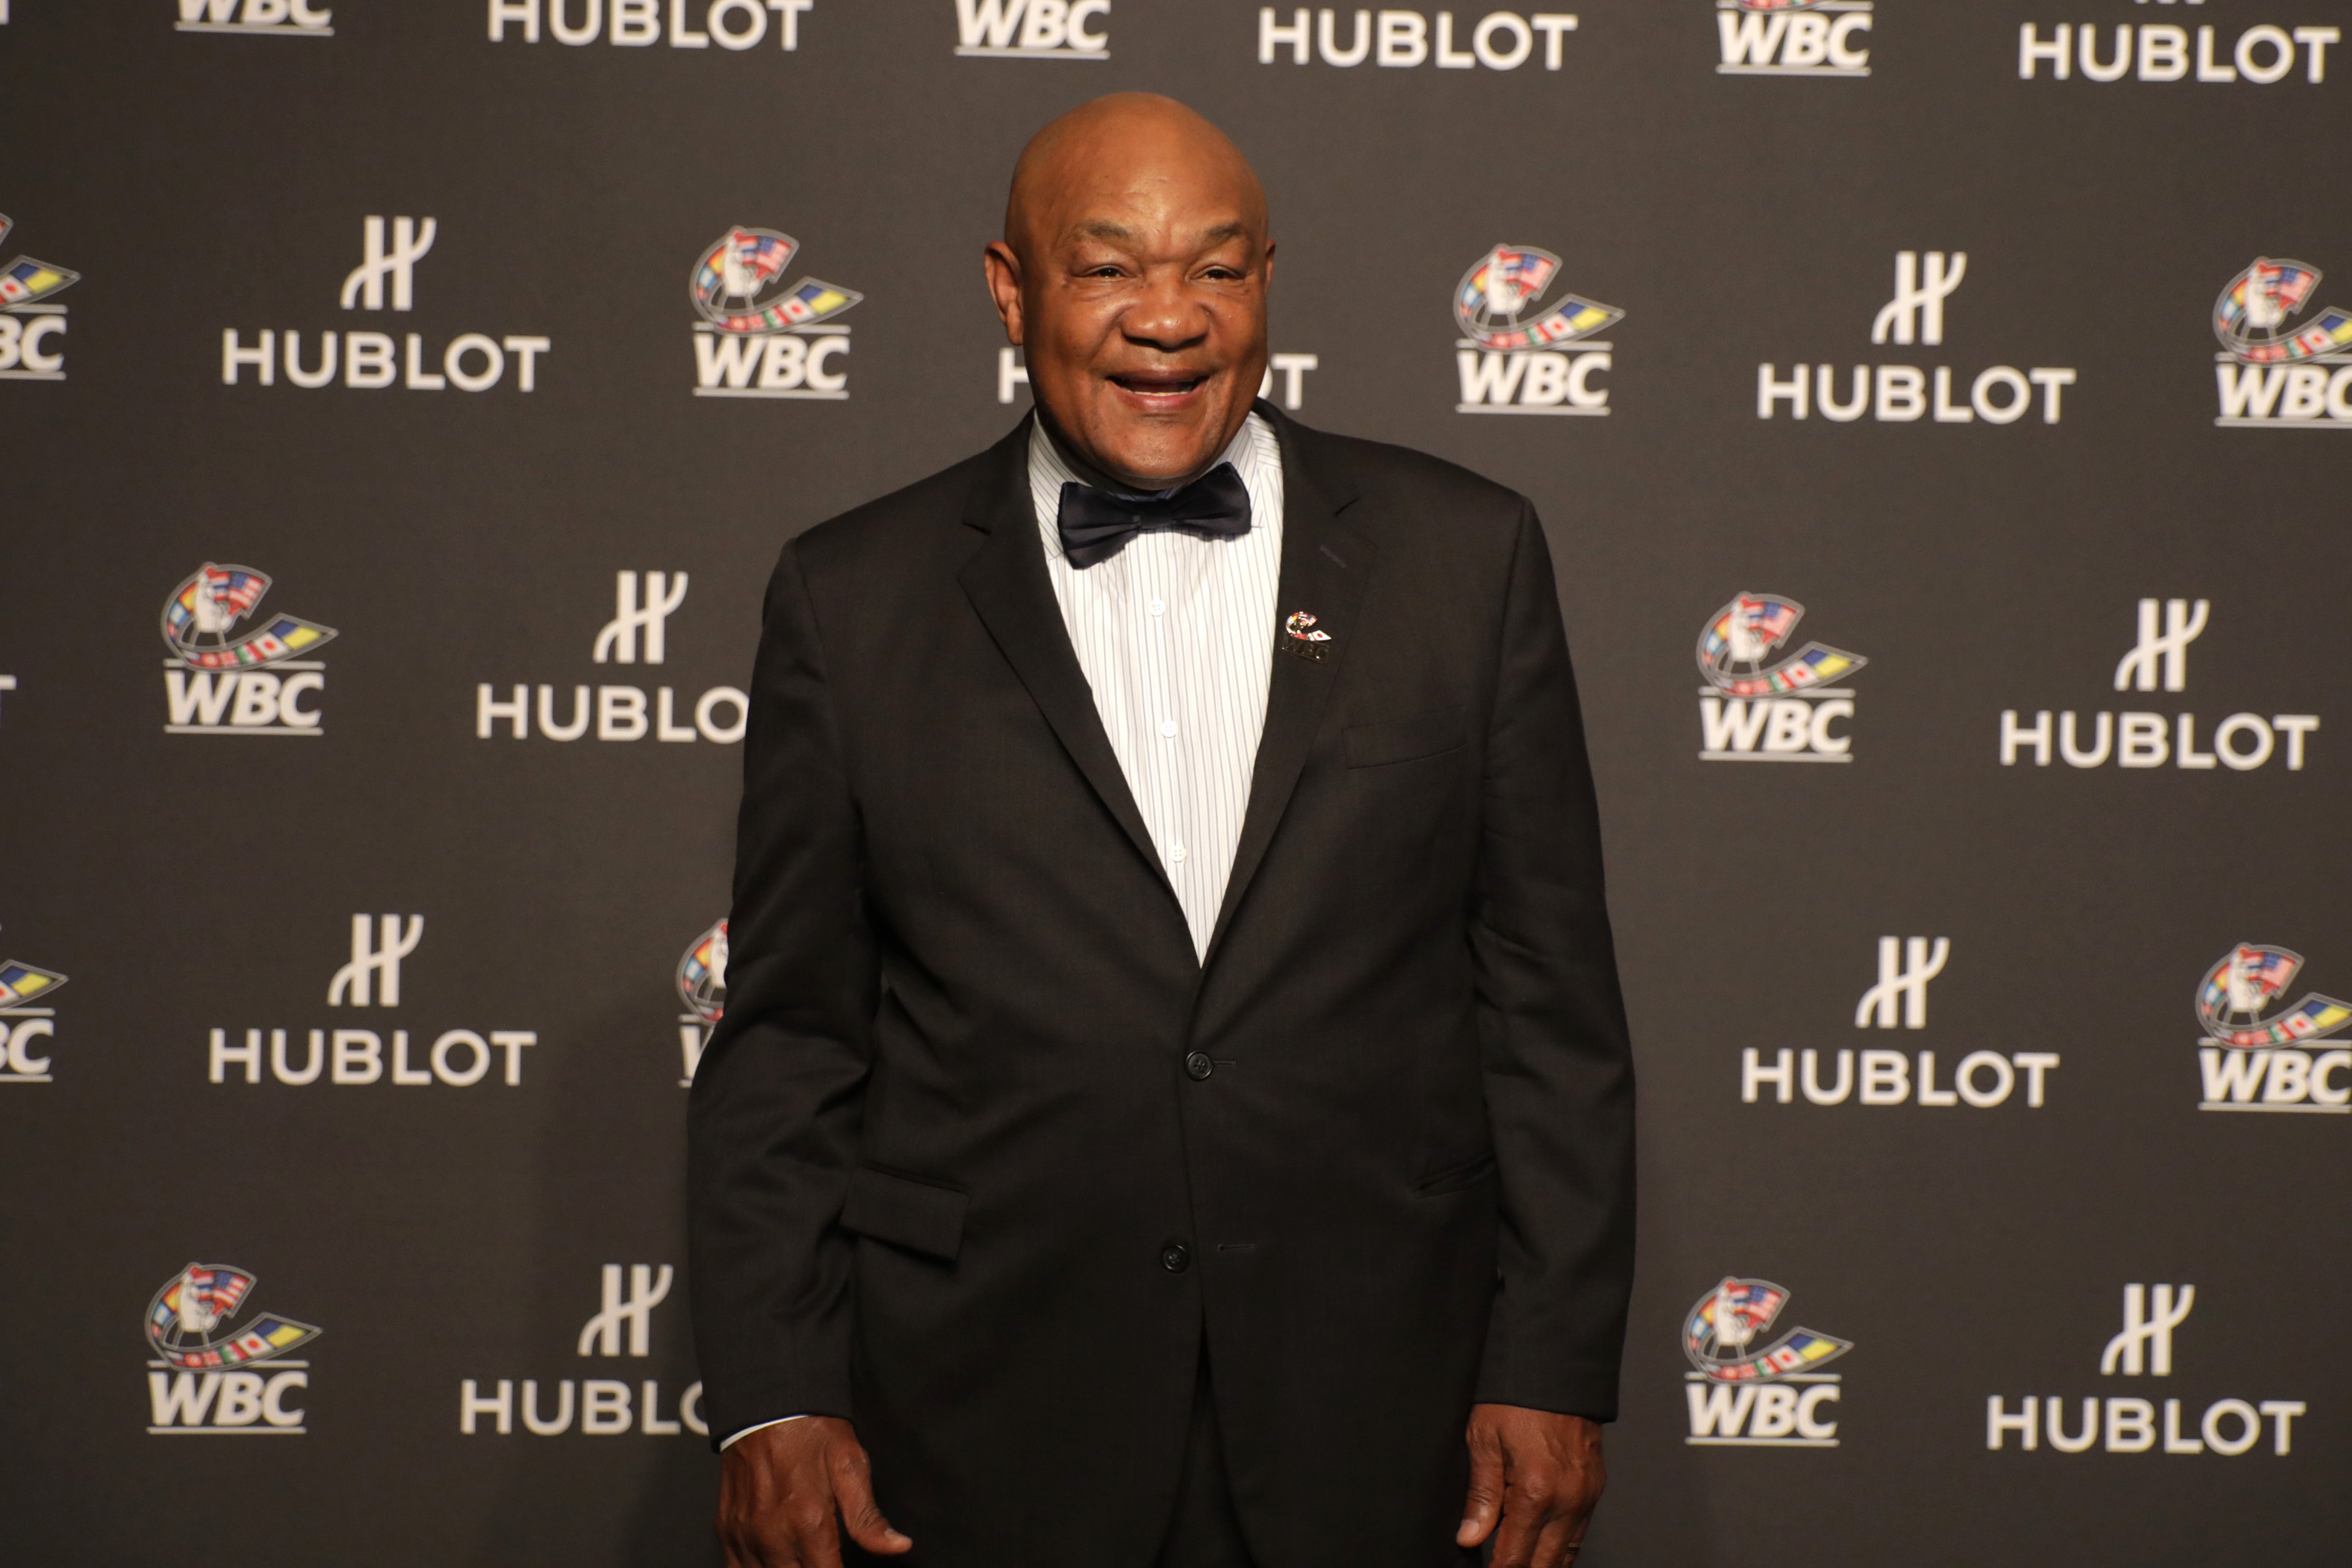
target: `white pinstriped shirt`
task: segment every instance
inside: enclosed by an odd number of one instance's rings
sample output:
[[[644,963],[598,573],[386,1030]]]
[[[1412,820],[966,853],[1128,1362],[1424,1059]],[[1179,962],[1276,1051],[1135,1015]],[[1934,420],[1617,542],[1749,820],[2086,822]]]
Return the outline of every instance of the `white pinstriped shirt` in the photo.
[[[1219,458],[1233,465],[1250,495],[1251,528],[1237,538],[1212,538],[1173,528],[1143,530],[1110,559],[1078,570],[1064,555],[1056,524],[1062,485],[1076,478],[1040,423],[1033,423],[1029,448],[1029,480],[1050,582],[1108,739],[1187,921],[1198,956],[1204,958],[1234,863],[1266,711],[1275,640],[1283,529],[1284,487],[1277,436],[1266,421],[1253,413]]]
[[[1232,463],[1250,494],[1252,527],[1237,539],[1210,538],[1175,529],[1144,530],[1111,558],[1085,569],[1073,568],[1064,556],[1057,527],[1061,486],[1076,478],[1039,423],[1033,421],[1027,470],[1050,582],[1109,741],[1185,915],[1198,956],[1205,957],[1234,858],[1267,708],[1281,560],[1284,489],[1278,442],[1271,425],[1253,412],[1219,459]],[[752,1432],[803,1416],[754,1424],[726,1437],[722,1449]]]

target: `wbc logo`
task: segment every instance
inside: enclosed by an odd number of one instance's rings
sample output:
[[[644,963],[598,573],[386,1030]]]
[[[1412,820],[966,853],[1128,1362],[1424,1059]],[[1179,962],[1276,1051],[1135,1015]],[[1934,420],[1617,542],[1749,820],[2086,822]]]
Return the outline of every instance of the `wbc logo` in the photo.
[[[690,1088],[702,1053],[717,1023],[724,1014],[729,955],[728,923],[724,918],[700,935],[683,954],[675,971],[675,987],[686,1009],[677,1019],[685,1070],[678,1085]]]
[[[52,1082],[52,1058],[33,1055],[34,1042],[55,1036],[55,1009],[46,1005],[49,995],[68,982],[67,976],[12,958],[0,963],[0,1082]]]
[[[2352,430],[2352,310],[2332,306],[2321,308],[2299,326],[2294,320],[2309,302],[2323,276],[2318,268],[2301,261],[2259,257],[2228,282],[2213,306],[2212,327],[2222,350],[2215,355],[2219,411],[2214,423],[2222,428],[2288,428]]]
[[[173,30],[194,33],[236,34],[290,37],[332,37],[332,9],[312,5],[309,0],[178,0],[178,16]]]
[[[303,704],[305,695],[323,692],[325,664],[307,657],[337,635],[335,630],[290,614],[266,614],[241,636],[236,629],[256,612],[273,582],[268,575],[249,567],[206,562],[175,589],[163,607],[160,630],[170,654],[164,661],[168,718],[166,735],[320,736],[321,711]]]
[[[1868,47],[1855,42],[1873,28],[1874,9],[1871,0],[1716,0],[1721,50],[1717,74],[1855,78],[1870,76]]]
[[[960,57],[1097,60],[1109,58],[1108,33],[1087,24],[1108,22],[1112,0],[955,0],[959,39],[954,54]]]
[[[1804,1327],[1792,1328],[1766,1343],[1790,1294],[1786,1288],[1764,1280],[1727,1276],[1694,1304],[1685,1317],[1681,1343],[1694,1370],[1685,1375],[1689,1422],[1688,1446],[1823,1448],[1838,1447],[1837,1421],[1822,1417],[1822,1407],[1840,1400],[1841,1375],[1820,1370],[1853,1348],[1853,1343]]]
[[[80,279],[77,273],[21,255],[0,266],[0,380],[61,381],[65,378],[62,348],[50,346],[48,340],[66,334],[68,308],[47,299]],[[11,218],[0,214],[0,240],[5,240],[14,226]]]
[[[324,1332],[317,1326],[268,1312],[235,1322],[257,1284],[253,1273],[233,1265],[193,1262],[156,1291],[146,1314],[152,1436],[207,1435],[301,1435],[306,1411],[285,1403],[293,1391],[309,1387],[309,1361],[286,1359]]]
[[[1802,605],[1784,596],[1741,591],[1715,613],[1702,628],[1696,649],[1697,667],[1706,684],[1699,689],[1703,760],[1850,763],[1852,735],[1832,733],[1832,723],[1854,716],[1853,692],[1834,683],[1866,665],[1868,659],[1813,642],[1773,664],[1764,662],[1790,638],[1805,612]]]
[[[2198,988],[2194,1009],[2204,1034],[2200,1046],[2203,1111],[2352,1113],[2352,1049],[2341,1044],[2315,1052],[2307,1048],[2352,1026],[2352,1004],[2314,991],[2288,1006],[2284,1000],[2305,961],[2302,956],[2284,947],[2242,942],[2210,968]]]
[[[1454,298],[1460,396],[1456,413],[1600,416],[1608,414],[1608,389],[1592,383],[1591,377],[1612,368],[1612,345],[1593,336],[1623,318],[1624,310],[1564,293],[1546,308],[1543,296],[1561,269],[1561,257],[1535,246],[1501,244],[1473,264],[1457,286]]]
[[[823,326],[863,301],[861,293],[805,277],[787,286],[781,279],[799,248],[799,241],[774,230],[736,225],[704,250],[696,263],[689,280],[689,297],[701,319],[693,326],[697,371],[695,396],[846,401],[846,371],[830,368],[830,361],[848,355],[850,328]]]

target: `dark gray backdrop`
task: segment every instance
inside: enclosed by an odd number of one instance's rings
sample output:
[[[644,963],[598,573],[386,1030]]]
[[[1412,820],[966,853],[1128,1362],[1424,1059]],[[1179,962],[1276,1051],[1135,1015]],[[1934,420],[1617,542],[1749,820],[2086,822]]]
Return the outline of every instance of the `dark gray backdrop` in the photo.
[[[1862,33],[1870,75],[1727,73],[1710,0],[1586,0],[1551,71],[1540,39],[1517,70],[1261,61],[1257,6],[1129,0],[1085,18],[1108,59],[959,57],[957,0],[823,0],[743,50],[489,37],[484,3],[338,0],[320,28],[264,0],[15,0],[0,36],[5,247],[79,273],[39,349],[63,379],[0,377],[10,603],[0,636],[0,954],[68,980],[3,1018],[31,1071],[0,1085],[5,1258],[17,1287],[0,1374],[2,1532],[26,1563],[705,1563],[715,1464],[693,1432],[656,1433],[693,1379],[681,1268],[639,1356],[581,1354],[608,1265],[680,1266],[680,955],[725,909],[736,747],[478,735],[478,687],[625,685],[695,699],[746,680],[763,577],[789,535],[976,450],[1011,424],[977,261],[1021,141],[1064,107],[1120,87],[1175,93],[1228,129],[1265,178],[1281,246],[1272,346],[1317,357],[1297,412],[1312,424],[1425,447],[1527,491],[1545,514],[1586,699],[1643,1092],[1643,1255],[1609,1493],[1591,1563],[2334,1562],[2346,1458],[2344,1119],[2200,1113],[2197,983],[2241,941],[2306,956],[2292,997],[2352,990],[2334,607],[2348,580],[2341,513],[2352,413],[2218,428],[2211,301],[2257,256],[2352,269],[2352,224],[2326,192],[2352,87],[2329,0],[1882,5]],[[261,607],[328,626],[319,737],[170,734],[155,617],[201,562],[269,573]],[[781,230],[803,246],[791,269],[854,288],[845,400],[697,398],[690,267],[732,225]],[[1745,590],[1807,607],[1796,636],[1863,654],[1845,766],[1704,762],[1692,646],[1713,612]],[[1605,418],[1459,413],[1452,289],[1502,242],[1557,252],[1563,287],[1616,307]],[[191,1260],[252,1272],[251,1307],[317,1326],[294,1425],[158,1433],[139,1314]],[[1843,1338],[1834,1448],[1690,1444],[1683,1318],[1726,1275],[1787,1286],[1782,1318]],[[2011,423],[1758,418],[1758,365],[1922,366],[2067,369],[2061,418]],[[2302,768],[2094,769],[2000,759],[2002,710],[2193,712],[2200,747],[2227,714],[2315,715]],[[1904,1051],[2056,1054],[2042,1107],[1902,1104],[1742,1103],[1744,1049]],[[223,383],[222,332],[420,334],[425,373],[459,333],[546,338],[531,390],[376,389]],[[2216,1400],[2300,1402],[2283,1456],[2270,1415],[2244,1454],[1989,1449],[1986,1399],[2063,1399],[2179,1400],[2184,1447]],[[276,1082],[268,1030],[409,1032],[412,1071],[446,1030],[535,1034],[472,1086]],[[689,574],[659,668],[593,661],[621,570]],[[425,916],[394,1008],[327,1005],[358,912]],[[406,312],[339,306],[369,215],[436,221]],[[1903,251],[1968,254],[1939,345],[1870,341]],[[2115,690],[2143,598],[2209,603],[2181,693]],[[1921,1030],[1855,1028],[1885,935],[1949,940]],[[2195,1284],[2166,1377],[2099,1372],[2131,1284]],[[527,1432],[522,1381],[625,1384],[629,1433]],[[2181,28],[2184,80],[2161,34],[2111,83],[2019,49],[2090,23],[2104,73],[2119,28]],[[2296,52],[2279,81],[2199,81],[2198,29],[2217,76],[2263,25]],[[262,1030],[257,1083],[209,1082],[212,1030]]]

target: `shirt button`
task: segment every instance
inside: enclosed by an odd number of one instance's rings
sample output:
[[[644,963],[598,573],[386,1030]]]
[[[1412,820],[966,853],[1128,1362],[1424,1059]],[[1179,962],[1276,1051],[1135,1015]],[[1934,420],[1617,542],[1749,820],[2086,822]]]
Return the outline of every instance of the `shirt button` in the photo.
[[[1166,607],[1163,600],[1155,598],[1149,601],[1148,608],[1149,613],[1154,616],[1160,616],[1163,614]]]
[[[1172,1273],[1181,1273],[1188,1270],[1190,1260],[1189,1249],[1182,1242],[1171,1241],[1164,1245],[1160,1254],[1160,1261],[1164,1270]]]
[[[1169,855],[1170,860],[1174,862],[1181,863],[1186,860],[1188,852],[1184,846],[1180,843],[1171,847]]]
[[[1204,1052],[1193,1051],[1184,1058],[1184,1067],[1188,1075],[1196,1082],[1208,1079],[1213,1071],[1213,1061]]]
[[[1159,733],[1164,737],[1174,738],[1179,733],[1179,724],[1172,718],[1163,718],[1159,725]]]

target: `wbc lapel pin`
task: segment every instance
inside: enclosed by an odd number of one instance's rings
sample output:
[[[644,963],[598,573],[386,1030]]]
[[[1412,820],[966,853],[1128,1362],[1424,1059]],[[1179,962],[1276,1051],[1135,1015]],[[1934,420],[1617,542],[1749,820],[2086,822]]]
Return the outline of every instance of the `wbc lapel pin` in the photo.
[[[1328,632],[1315,629],[1318,618],[1311,612],[1301,611],[1291,613],[1285,622],[1279,645],[1283,650],[1310,662],[1324,663],[1333,640]]]

